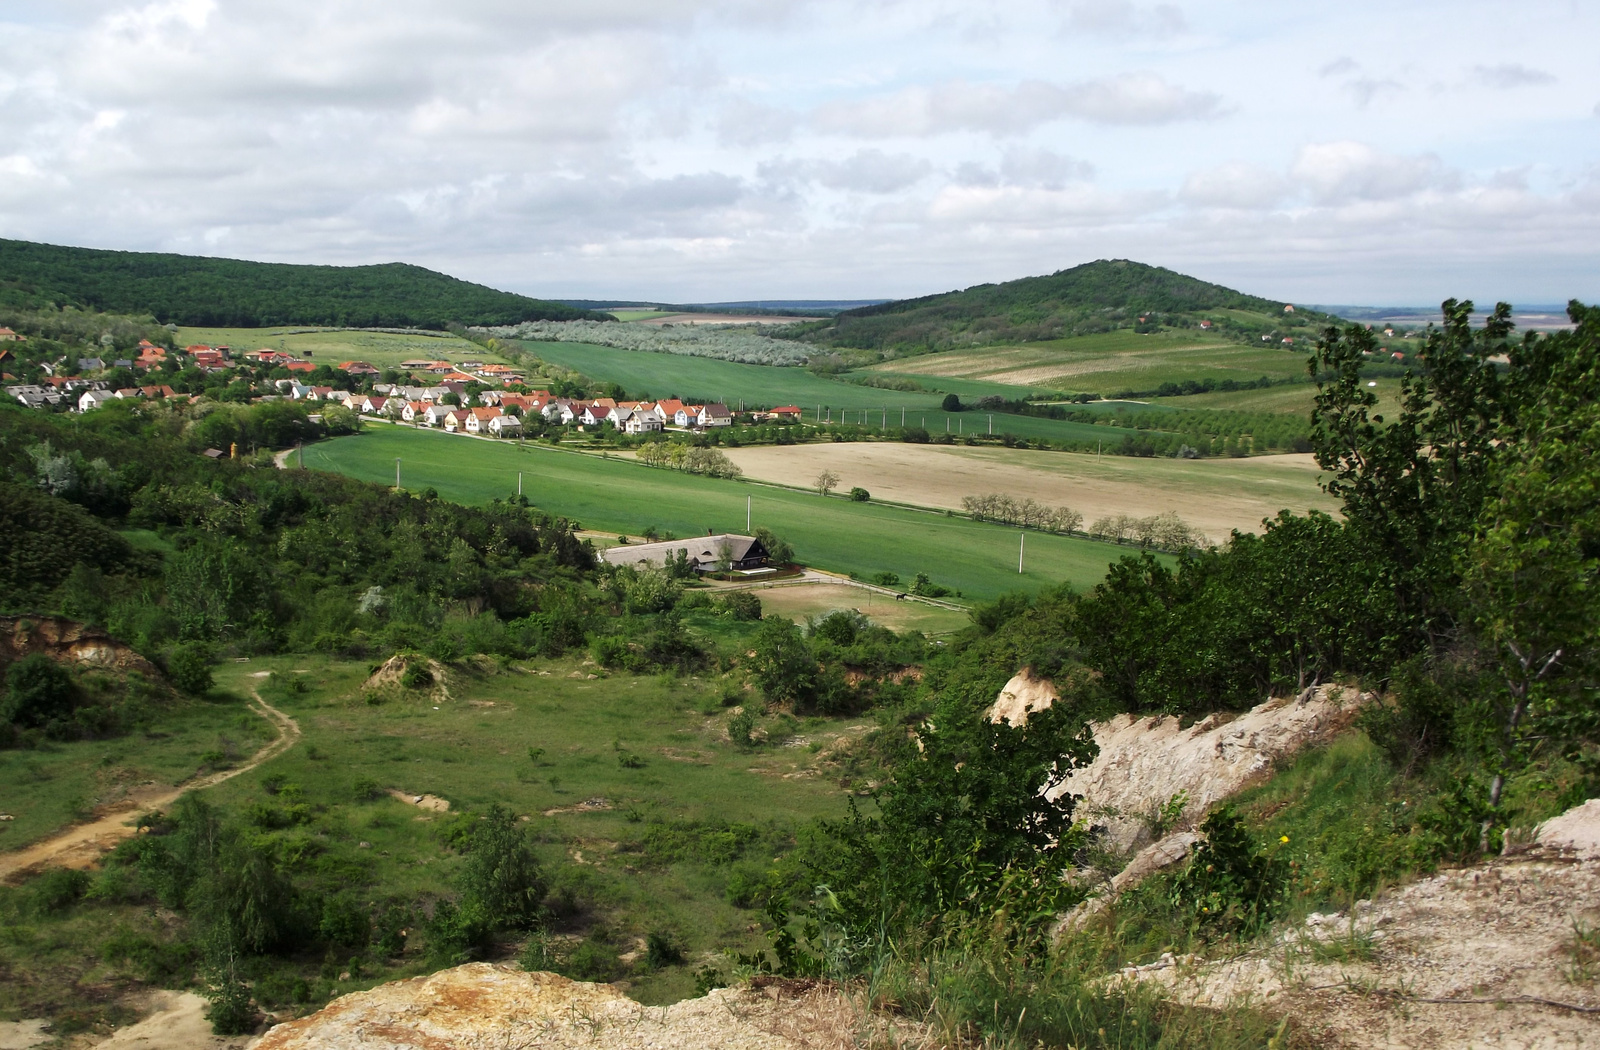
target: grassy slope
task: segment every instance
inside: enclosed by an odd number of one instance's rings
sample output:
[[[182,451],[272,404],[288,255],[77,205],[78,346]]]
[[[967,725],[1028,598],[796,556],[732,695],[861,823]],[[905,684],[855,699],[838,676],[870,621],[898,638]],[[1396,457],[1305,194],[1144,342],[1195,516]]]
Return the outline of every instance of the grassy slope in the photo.
[[[813,419],[818,405],[833,408],[836,421],[841,411],[856,413],[846,421],[860,422],[860,411],[867,410],[869,423],[882,423],[884,409],[888,409],[890,425],[899,425],[901,407],[907,408],[907,424],[914,425],[925,420],[929,430],[943,432],[946,414],[940,409],[942,393],[883,390],[822,377],[798,368],[781,368],[678,355],[632,351],[594,345],[540,342],[523,344],[537,356],[600,381],[620,383],[631,395],[661,397],[675,396],[719,398],[737,409],[741,400],[750,405],[797,404],[805,410],[807,420]],[[1104,430],[1084,424],[1029,417],[996,415],[995,432],[1062,441],[1091,441],[1108,436]],[[957,381],[949,386],[962,395],[1002,392],[1009,397],[1022,396],[1016,388]],[[966,427],[984,427],[988,423],[973,412],[964,416]],[[1120,441],[1121,432],[1110,436]]]
[[[393,478],[396,457],[402,458],[402,483],[412,492],[431,486],[446,498],[471,504],[516,494],[518,470],[524,473],[524,491],[539,508],[581,522],[585,527],[637,535],[650,525],[684,536],[744,529],[746,496],[753,498],[754,524],[766,525],[791,542],[803,560],[827,569],[864,573],[891,570],[907,580],[919,571],[971,598],[991,598],[1006,591],[1037,588],[1065,580],[1084,588],[1102,579],[1107,565],[1128,550],[1111,545],[1038,533],[1028,536],[1026,574],[1016,573],[1018,531],[994,525],[903,509],[658,470],[621,459],[604,459],[537,446],[491,442],[402,427],[379,426],[369,433],[318,444],[305,449],[305,465],[382,483]]]
[[[333,364],[352,359],[365,361],[381,368],[398,365],[405,360],[424,358],[458,362],[464,360],[500,361],[477,344],[446,334],[432,335],[427,333],[405,334],[352,330],[307,330],[302,326],[258,329],[222,328],[180,328],[175,338],[182,345],[204,344],[230,346],[235,353],[256,349],[279,349],[298,355],[312,354],[312,362]]]
[[[37,749],[0,751],[0,807],[16,819],[0,824],[0,850],[14,850],[70,824],[102,804],[121,799],[127,790],[148,784],[176,785],[211,767],[206,765],[202,756],[213,751],[231,752],[244,759],[276,735],[259,716],[249,712],[241,701],[219,695],[212,702],[180,701],[158,716],[159,728],[106,741],[49,743]]]

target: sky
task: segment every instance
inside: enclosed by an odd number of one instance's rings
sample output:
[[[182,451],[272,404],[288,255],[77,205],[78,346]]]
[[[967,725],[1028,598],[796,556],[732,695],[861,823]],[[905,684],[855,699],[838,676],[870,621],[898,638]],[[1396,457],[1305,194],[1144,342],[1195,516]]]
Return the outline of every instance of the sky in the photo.
[[[1135,258],[1279,300],[1368,305],[1431,304],[1450,296],[1538,305],[1600,295],[1600,0],[1356,0],[1255,3],[1076,0],[5,0],[0,5],[0,236],[86,246],[315,263],[411,262],[505,289],[546,297],[692,301],[899,298],[1055,271],[1099,258]]]

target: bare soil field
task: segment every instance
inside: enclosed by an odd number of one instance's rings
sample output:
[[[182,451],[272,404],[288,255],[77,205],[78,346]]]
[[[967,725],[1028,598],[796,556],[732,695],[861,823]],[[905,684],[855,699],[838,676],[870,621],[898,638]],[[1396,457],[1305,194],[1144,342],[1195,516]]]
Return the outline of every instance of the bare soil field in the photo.
[[[879,499],[960,511],[963,496],[998,492],[1074,509],[1084,514],[1085,525],[1104,515],[1126,514],[1137,517],[1172,511],[1216,541],[1234,531],[1260,531],[1261,521],[1283,509],[1337,511],[1337,503],[1318,488],[1319,471],[1311,456],[1291,454],[1233,459],[1180,460],[1164,458],[1098,457],[1086,454],[878,442],[845,443],[727,449],[726,454],[751,478],[787,484],[802,484],[825,469],[840,475],[840,492],[859,485]]]

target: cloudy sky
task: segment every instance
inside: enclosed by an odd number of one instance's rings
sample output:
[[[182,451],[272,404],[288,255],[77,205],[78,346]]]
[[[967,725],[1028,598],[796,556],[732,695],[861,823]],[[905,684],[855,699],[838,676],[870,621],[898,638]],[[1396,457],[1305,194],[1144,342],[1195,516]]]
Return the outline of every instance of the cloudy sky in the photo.
[[[1452,294],[1539,304],[1600,295],[1600,4],[1593,0],[1264,2],[1073,0],[5,0],[0,5],[0,236],[93,246],[299,262],[413,261],[487,284],[543,296],[693,300],[899,297],[1052,271],[1105,256],[1153,262],[1272,297],[1326,303],[1423,304]]]

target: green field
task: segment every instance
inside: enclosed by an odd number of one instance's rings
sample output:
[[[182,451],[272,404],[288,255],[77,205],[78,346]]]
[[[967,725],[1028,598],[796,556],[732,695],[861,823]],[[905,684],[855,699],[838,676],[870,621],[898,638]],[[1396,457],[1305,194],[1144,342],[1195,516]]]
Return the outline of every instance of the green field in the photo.
[[[944,432],[946,417],[940,406],[944,393],[931,390],[906,392],[873,388],[812,374],[802,368],[755,365],[690,356],[626,350],[589,344],[530,342],[522,344],[536,356],[599,381],[620,384],[634,397],[673,397],[715,399],[738,409],[741,403],[752,406],[799,405],[812,422],[819,407],[833,410],[833,420],[858,423],[881,424],[899,426],[903,407],[907,425],[922,425],[935,432]],[[994,432],[1055,441],[1090,442],[1107,438],[1106,430],[1091,425],[1043,418],[995,414]],[[967,397],[997,392],[1015,398],[1028,393],[999,385],[958,380],[950,384],[952,391]],[[950,426],[983,432],[989,421],[975,412],[950,417]],[[1121,440],[1120,431],[1107,440]]]
[[[608,459],[531,444],[500,443],[397,426],[378,426],[369,432],[306,447],[305,467],[337,472],[372,482],[393,482],[396,458],[401,459],[402,484],[414,493],[430,486],[447,499],[474,505],[517,493],[517,473],[522,471],[524,492],[539,508],[594,529],[638,536],[648,525],[681,536],[745,529],[746,497],[750,497],[754,524],[767,526],[792,543],[802,561],[832,570],[865,574],[891,570],[907,581],[919,571],[970,599],[988,599],[1011,590],[1032,590],[1063,581],[1085,588],[1101,580],[1108,565],[1129,550],[1085,539],[1034,533],[1028,535],[1024,574],[1017,573],[1019,533],[1014,529],[947,516],[741,482],[713,479],[650,468],[625,459]]]
[[[180,346],[198,344],[230,346],[237,357],[240,352],[258,349],[277,349],[332,365],[347,360],[362,360],[381,368],[395,366],[408,359],[425,358],[459,362],[463,360],[501,360],[475,344],[446,333],[433,334],[422,332],[403,334],[363,330],[311,329],[302,326],[258,329],[180,328],[174,337]]]
[[[1252,380],[1264,375],[1277,379],[1303,376],[1308,346],[1287,350],[1275,345],[1243,345],[1212,336],[1180,332],[1159,332],[1145,335],[1123,330],[1109,333],[1021,345],[965,349],[887,361],[872,367],[872,371],[907,376],[932,383],[956,379],[979,380],[1022,387],[1040,387],[1111,395],[1124,390],[1152,390],[1163,383],[1187,380]]]
[[[0,750],[0,808],[15,818],[0,825],[0,852],[13,850],[73,823],[100,806],[114,804],[134,789],[176,785],[195,775],[247,757],[274,735],[271,727],[242,703],[219,695],[211,701],[176,700],[163,712],[159,728],[110,740],[72,743],[51,742],[32,750]]]

